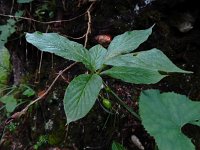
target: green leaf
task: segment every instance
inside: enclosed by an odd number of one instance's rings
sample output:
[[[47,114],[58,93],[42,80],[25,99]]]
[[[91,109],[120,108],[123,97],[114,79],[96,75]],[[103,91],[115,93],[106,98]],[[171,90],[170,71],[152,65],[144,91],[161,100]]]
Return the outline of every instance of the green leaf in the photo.
[[[1,47],[3,48],[0,48],[0,85],[2,84],[6,84],[8,81],[9,76],[11,71],[10,56],[9,52],[8,51],[5,47]]]
[[[150,84],[159,82],[162,78],[166,77],[166,75],[162,75],[158,73],[160,72],[150,70],[148,69],[139,68],[129,67],[114,67],[101,73],[112,77],[129,83],[142,84]]]
[[[14,18],[18,21],[20,18],[17,17],[21,17],[24,13],[25,12],[20,10],[15,13],[16,18]],[[34,0],[32,0],[32,1],[33,1]]]
[[[27,33],[26,36],[26,41],[32,44],[42,51],[53,53],[66,59],[84,63],[89,69],[91,69],[90,65],[90,56],[88,50],[83,47],[84,46],[80,44],[73,41],[71,41],[64,37],[56,33],[44,33],[36,32],[32,33]]]
[[[67,124],[68,124],[73,121],[75,121],[85,116],[90,110],[94,104],[99,93],[102,85],[102,80],[100,76],[96,74],[91,75],[85,74],[84,75],[80,75],[72,80],[66,90],[64,100],[64,107],[65,113],[67,117]]]
[[[17,102],[15,98],[11,95],[12,96],[5,96],[0,98],[0,102],[4,103],[6,106],[6,111],[10,113],[14,111],[17,106]]]
[[[114,141],[113,140],[112,146],[112,150],[125,150],[125,148],[120,144]]]
[[[8,22],[9,21],[6,25],[1,25],[0,28],[0,34],[1,32],[0,37],[0,47],[4,46],[4,45],[7,41],[8,37],[14,33],[15,31],[15,26],[9,23],[14,23],[9,18]]]
[[[152,30],[153,26],[149,28],[144,30],[137,30],[129,31],[115,37],[110,44],[108,48],[108,51],[106,59],[108,60],[109,59],[113,57],[124,53],[128,53],[136,49],[142,43],[147,40],[149,36],[152,32]]]
[[[107,50],[103,47],[101,45],[97,45],[93,47],[89,50],[90,57],[91,59],[90,63],[93,67],[95,71],[99,69],[103,66],[104,60],[107,53]]]
[[[148,69],[157,71],[168,72],[173,72],[186,73],[190,73],[192,72],[182,70],[172,63],[165,54],[161,51],[155,48],[147,51],[138,52],[134,54],[129,54],[117,56],[105,62],[105,64],[115,66],[126,66],[140,68]]]
[[[16,19],[9,19],[7,20],[7,24],[3,25],[0,25],[0,49],[2,48],[7,41],[8,37],[13,34],[16,30],[15,27],[16,29],[15,23],[19,20],[18,16],[19,17],[23,15],[23,11],[17,11],[15,14],[16,17],[17,15]]]
[[[181,132],[181,128],[186,124],[200,119],[200,103],[198,102],[192,101],[185,96],[171,92],[172,93],[161,93],[157,90],[147,90],[142,92],[139,102],[139,112],[142,119],[142,123],[147,131],[154,137],[159,148],[159,150],[195,150],[195,148],[190,139],[189,139]]]
[[[8,19],[7,22],[8,24],[5,26],[8,26],[9,23],[10,26],[14,26],[16,22],[14,19]]]
[[[17,0],[17,3],[29,3],[33,1],[34,0]]]
[[[35,91],[31,88],[30,87],[26,89],[22,94],[25,96],[30,97],[35,95]]]

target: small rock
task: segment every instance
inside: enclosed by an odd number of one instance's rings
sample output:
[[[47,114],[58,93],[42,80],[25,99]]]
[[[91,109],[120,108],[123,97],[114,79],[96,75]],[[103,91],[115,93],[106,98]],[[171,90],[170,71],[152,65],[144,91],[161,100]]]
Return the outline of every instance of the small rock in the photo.
[[[134,135],[131,136],[131,140],[140,150],[144,150],[144,148],[138,137]]]

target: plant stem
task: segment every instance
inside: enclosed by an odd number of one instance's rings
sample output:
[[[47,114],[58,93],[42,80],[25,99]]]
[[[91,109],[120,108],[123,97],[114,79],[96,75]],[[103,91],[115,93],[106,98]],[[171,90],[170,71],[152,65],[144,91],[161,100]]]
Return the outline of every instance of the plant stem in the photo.
[[[4,106],[0,107],[0,111],[5,108],[5,104]]]
[[[2,133],[0,137],[0,143],[2,143],[2,140],[5,133],[6,127],[4,126]]]
[[[119,95],[114,94],[116,93],[111,90],[110,93],[114,96],[115,96],[119,103],[121,105],[126,109],[134,116],[138,119],[141,120],[139,116],[136,112],[135,113],[133,109],[132,109],[121,100],[118,96]]]
[[[134,116],[139,120],[141,120],[141,119],[137,113],[131,108],[122,101],[124,100],[120,100],[122,99],[113,91],[108,87],[108,85],[107,86],[104,82],[104,84],[106,87],[107,88],[108,88],[108,92],[112,94],[116,99],[120,105],[121,105]]]

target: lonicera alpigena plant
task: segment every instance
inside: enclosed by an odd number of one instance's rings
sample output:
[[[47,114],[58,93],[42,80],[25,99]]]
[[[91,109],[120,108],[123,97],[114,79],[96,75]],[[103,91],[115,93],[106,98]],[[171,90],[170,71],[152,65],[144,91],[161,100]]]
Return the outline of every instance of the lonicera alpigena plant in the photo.
[[[125,82],[139,84],[152,84],[158,82],[169,74],[174,72],[179,73],[191,73],[188,71],[184,71],[176,66],[159,50],[155,48],[150,50],[132,53],[141,43],[146,41],[151,34],[153,26],[144,30],[137,30],[126,32],[115,37],[110,44],[107,49],[106,49],[100,45],[96,45],[88,50],[80,44],[70,40],[56,33],[45,33],[35,32],[26,34],[26,40],[42,51],[50,52],[67,59],[83,63],[89,71],[89,74],[82,74],[74,78],[70,83],[66,90],[64,98],[64,108],[67,119],[67,124],[82,118],[90,111],[99,95],[101,89],[104,82],[103,81],[102,76],[108,75],[113,78],[121,80]],[[158,145],[161,150],[167,150],[174,149],[179,150],[194,149],[194,144],[182,134],[180,129],[184,124],[189,122],[194,124],[194,121],[199,119],[198,115],[200,114],[199,105],[195,105],[191,102],[186,101],[186,97],[173,93],[160,94],[157,90],[151,90],[149,91],[144,91],[141,96],[139,105],[140,105],[139,112],[144,126],[150,134],[154,136]],[[195,109],[191,115],[190,109],[193,105]],[[192,104],[188,106],[187,103],[191,103]],[[177,146],[173,144],[177,142]],[[172,138],[175,137],[176,141]],[[199,124],[196,121],[195,124]],[[164,145],[167,143],[168,146]]]

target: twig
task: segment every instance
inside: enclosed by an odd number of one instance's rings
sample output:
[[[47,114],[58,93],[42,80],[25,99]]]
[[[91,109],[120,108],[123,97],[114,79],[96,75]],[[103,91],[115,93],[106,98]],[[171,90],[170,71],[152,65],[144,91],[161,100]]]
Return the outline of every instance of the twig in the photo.
[[[35,82],[38,83],[40,82],[40,76],[42,64],[43,56],[43,50],[41,53],[39,65],[38,72],[37,71],[38,77],[38,81]],[[47,33],[49,29],[49,25],[48,25],[46,30],[46,34]],[[53,55],[53,54],[52,53],[52,55]]]
[[[85,47],[86,47],[88,40],[88,36],[91,32],[91,14],[90,13],[91,9],[95,2],[93,2],[88,9],[86,13],[87,13],[88,18],[87,29],[85,36],[84,48]]]
[[[88,40],[88,36],[91,32],[91,14],[90,13],[91,9],[95,2],[93,2],[85,13],[87,13],[88,19],[87,25],[87,29],[86,33],[79,37],[77,37],[65,36],[65,37],[73,39],[81,39],[85,37],[84,47],[86,47]]]
[[[4,127],[2,133],[0,137],[0,146],[2,144],[4,135],[5,133],[6,127]]]
[[[28,110],[30,106],[34,104],[40,100],[45,96],[48,94],[48,93],[52,88],[55,83],[58,79],[63,73],[71,68],[78,63],[76,62],[72,64],[63,70],[62,69],[53,81],[47,90],[40,96],[36,99],[29,103],[24,109],[19,112],[14,113],[10,118],[6,120],[5,124],[9,124],[9,123],[25,114],[27,110]]]
[[[43,51],[42,51],[40,56],[40,60],[39,65],[37,73],[36,71],[35,83],[39,83],[40,81],[41,68],[42,64],[43,56]]]
[[[83,33],[85,34],[79,37],[72,37],[67,35],[63,35],[68,38],[75,39],[76,40],[77,39],[81,39],[85,37],[86,35],[86,33]]]
[[[65,0],[62,0],[62,3],[64,11],[66,11],[65,2]]]
[[[64,20],[59,20],[49,21],[45,22],[36,20],[31,18],[18,16],[8,15],[4,14],[0,14],[0,16],[8,17],[13,18],[18,18],[31,21],[43,24],[50,24],[64,22],[68,22],[76,19],[82,16],[87,13],[87,11],[82,14],[73,18]]]
[[[10,12],[11,15],[13,10],[15,0],[12,0],[12,6]]]

